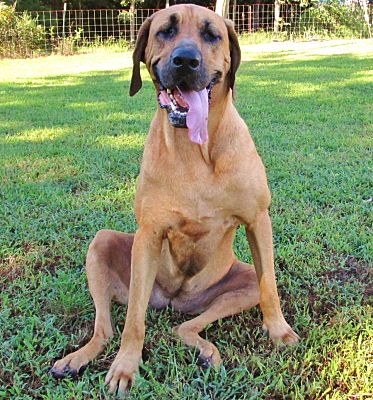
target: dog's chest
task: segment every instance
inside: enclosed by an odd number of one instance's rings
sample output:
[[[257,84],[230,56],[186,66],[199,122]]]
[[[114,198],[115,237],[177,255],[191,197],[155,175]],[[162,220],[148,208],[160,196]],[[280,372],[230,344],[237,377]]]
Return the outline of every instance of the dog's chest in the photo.
[[[212,167],[199,160],[192,163],[186,167],[185,164],[165,162],[152,168],[144,168],[137,187],[136,200],[137,209],[142,215],[137,215],[138,221],[140,216],[150,216],[159,219],[158,223],[164,225],[177,223],[182,225],[186,221],[194,221],[192,230],[197,230],[197,226],[204,231],[205,222],[211,219],[224,219],[231,209],[233,196],[232,183],[233,179],[228,176],[224,178],[215,174]]]
[[[167,242],[167,249],[172,261],[170,264],[176,267],[176,275],[181,275],[186,278],[190,278],[200,272],[206,265],[211,260],[212,254],[216,252],[216,248],[227,233],[234,230],[237,225],[237,219],[232,216],[226,216],[222,219],[222,213],[216,212],[214,216],[209,217],[205,216],[199,220],[187,218],[185,215],[172,225],[165,230],[164,237]]]
[[[200,273],[215,256],[218,247],[227,236],[227,232],[234,230],[238,223],[232,208],[232,198],[229,188],[229,180],[218,181],[210,167],[194,165],[186,170],[176,164],[175,168],[168,168],[166,174],[163,167],[157,169],[158,174],[154,174],[154,170],[145,173],[140,182],[136,196],[136,215],[139,223],[150,224],[161,228],[163,232],[163,268],[158,279],[167,283],[167,292],[172,293],[178,290],[185,281]]]

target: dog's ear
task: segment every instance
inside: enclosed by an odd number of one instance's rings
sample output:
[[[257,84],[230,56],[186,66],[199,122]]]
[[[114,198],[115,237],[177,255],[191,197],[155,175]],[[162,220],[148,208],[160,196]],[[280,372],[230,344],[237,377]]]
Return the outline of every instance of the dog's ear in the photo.
[[[228,31],[229,40],[230,44],[230,54],[231,60],[230,69],[228,75],[228,80],[229,86],[233,91],[235,80],[236,72],[240,64],[241,58],[241,52],[239,44],[237,35],[234,29],[234,25],[231,20],[225,19],[225,23]]]
[[[145,62],[145,51],[148,41],[149,32],[152,18],[152,16],[147,18],[141,26],[139,30],[133,55],[133,64],[132,75],[129,94],[132,96],[136,94],[140,90],[142,86],[142,81],[140,73],[140,62]]]

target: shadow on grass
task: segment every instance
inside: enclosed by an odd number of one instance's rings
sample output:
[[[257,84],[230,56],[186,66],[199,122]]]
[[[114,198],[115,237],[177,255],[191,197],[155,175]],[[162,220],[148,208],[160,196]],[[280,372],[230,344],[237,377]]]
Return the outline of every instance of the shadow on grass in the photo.
[[[102,193],[102,203],[113,201],[107,194],[108,187],[116,190],[127,181],[131,183],[129,201],[133,196],[133,184],[138,173],[142,150],[151,117],[156,107],[155,93],[149,78],[145,76],[143,89],[133,98],[128,97],[130,70],[115,73],[99,72],[33,79],[19,84],[1,83],[0,121],[1,167],[4,185],[3,202],[10,204],[19,199],[37,205],[36,198],[44,198],[47,210],[56,206],[45,199],[52,193],[57,204],[62,205],[57,196],[77,196],[86,193],[85,204],[95,203]],[[288,196],[301,204],[309,201],[313,186],[322,187],[324,197],[332,190],[329,186],[330,180],[328,162],[342,153],[346,155],[344,175],[348,171],[347,178],[337,171],[334,177],[337,187],[345,186],[345,193],[335,192],[328,201],[321,202],[321,206],[329,207],[329,203],[338,208],[338,201],[353,191],[349,179],[361,171],[362,177],[367,176],[361,165],[356,169],[359,160],[367,156],[367,139],[368,135],[370,98],[373,91],[364,73],[369,70],[371,61],[350,55],[335,55],[330,57],[316,57],[298,60],[275,60],[265,59],[242,63],[238,76],[238,94],[237,107],[249,126],[268,170],[271,186],[279,196],[286,189]],[[360,135],[360,141],[352,151],[360,156],[351,158],[347,147]],[[367,184],[361,183],[361,193],[353,193],[362,197],[367,195]],[[73,203],[67,201],[64,205],[68,214]],[[294,172],[297,179],[289,185],[288,180],[294,180]],[[17,201],[18,207],[22,207],[23,202]],[[307,174],[307,182],[302,178]]]
[[[130,131],[145,133],[143,128],[150,120],[151,111],[155,110],[155,106],[138,98],[129,102],[128,89],[124,83],[120,73],[95,73],[87,75],[77,75],[72,77],[60,76],[37,79],[29,83],[0,84],[4,99],[0,104],[1,122],[16,121],[17,127],[3,131],[1,136],[19,134],[33,129],[58,128],[68,128],[72,133],[75,127],[84,127],[87,122],[95,123],[90,131],[85,132],[88,136],[100,133],[108,127],[107,123],[114,122],[112,129],[102,132],[108,135],[116,135]],[[150,83],[146,83],[144,92],[150,94]],[[100,122],[104,123],[101,127]]]
[[[105,131],[105,135],[115,135],[132,130],[145,134],[152,114],[156,107],[155,94],[149,79],[144,81],[144,87],[138,95],[131,99],[128,95],[129,77],[128,70],[124,72],[107,73],[103,72],[86,73],[74,76],[59,76],[35,79],[26,84],[22,83],[14,84],[0,83],[3,100],[0,104],[1,125],[11,121],[16,123],[15,128],[2,128],[1,136],[19,134],[33,129],[44,128],[68,127],[72,133],[75,126],[82,126],[87,121],[96,121],[98,130],[105,130],[107,125],[99,126],[100,122],[109,122],[111,116],[121,116],[122,119],[113,120],[112,130]],[[356,57],[352,55],[336,55],[329,57],[316,57],[304,60],[273,60],[273,53],[263,55],[262,59],[243,62],[238,73],[238,92],[249,98],[256,98],[263,93],[261,86],[275,78],[277,86],[282,83],[313,84],[320,83],[325,91],[331,85],[357,75],[361,72],[369,70],[372,59]],[[288,95],[281,91],[281,87],[274,87],[271,92],[274,102],[288,99]],[[245,87],[246,82],[252,83],[249,87]],[[85,133],[91,136],[94,132],[89,131]],[[302,97],[301,93],[294,97]]]

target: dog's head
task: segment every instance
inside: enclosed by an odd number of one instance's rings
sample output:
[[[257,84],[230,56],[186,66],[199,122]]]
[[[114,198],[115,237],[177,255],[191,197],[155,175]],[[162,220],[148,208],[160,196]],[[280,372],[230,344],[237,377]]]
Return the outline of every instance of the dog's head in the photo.
[[[184,128],[188,127],[191,140],[197,143],[203,143],[207,138],[207,133],[201,132],[200,125],[207,125],[208,104],[213,85],[224,85],[227,91],[234,86],[236,72],[240,62],[240,51],[237,37],[234,31],[232,22],[222,18],[212,11],[196,5],[177,5],[157,12],[147,19],[140,28],[133,57],[133,70],[130,91],[131,96],[137,93],[142,85],[140,73],[140,61],[144,62],[159,93],[159,102],[162,107],[167,109],[170,123],[174,126]]]

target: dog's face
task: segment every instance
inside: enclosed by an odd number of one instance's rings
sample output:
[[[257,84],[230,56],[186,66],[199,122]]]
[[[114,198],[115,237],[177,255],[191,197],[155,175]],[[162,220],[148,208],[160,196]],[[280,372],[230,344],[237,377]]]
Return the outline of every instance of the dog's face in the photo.
[[[140,29],[133,58],[134,64],[130,91],[130,95],[134,95],[141,88],[140,61],[145,63],[159,93],[159,99],[160,105],[168,110],[170,123],[176,127],[188,127],[192,124],[199,124],[205,116],[211,94],[211,90],[214,85],[222,84],[226,86],[227,91],[234,86],[235,74],[240,62],[240,51],[237,38],[231,22],[222,18],[212,11],[205,8],[193,5],[178,5],[157,12],[145,21]],[[193,114],[196,109],[204,111],[197,118],[188,124],[188,115]],[[203,142],[203,137],[197,137],[196,142]]]

